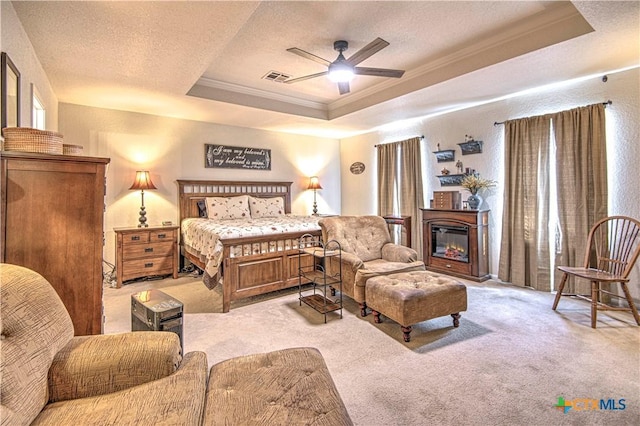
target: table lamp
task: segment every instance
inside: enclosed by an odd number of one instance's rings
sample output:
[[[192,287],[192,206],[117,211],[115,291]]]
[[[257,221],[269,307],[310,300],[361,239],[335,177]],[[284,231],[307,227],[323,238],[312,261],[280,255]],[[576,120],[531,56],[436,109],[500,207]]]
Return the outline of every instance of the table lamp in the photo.
[[[307,189],[312,189],[313,191],[314,196],[313,207],[313,215],[317,215],[317,211],[316,192],[317,190],[322,189],[322,187],[319,182],[319,178],[316,176],[312,176],[311,178],[310,176],[309,184]]]
[[[148,227],[145,208],[144,203],[144,190],[153,190],[157,189],[151,181],[149,171],[137,171],[135,179],[133,185],[128,189],[133,190],[141,190],[142,203],[139,214],[140,214],[138,227]]]

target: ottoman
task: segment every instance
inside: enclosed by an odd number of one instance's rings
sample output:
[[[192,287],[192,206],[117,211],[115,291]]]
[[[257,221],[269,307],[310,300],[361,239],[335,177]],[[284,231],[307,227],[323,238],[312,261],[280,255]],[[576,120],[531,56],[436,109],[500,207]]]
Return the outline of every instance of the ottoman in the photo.
[[[453,278],[428,271],[414,271],[370,278],[366,282],[366,303],[371,308],[376,324],[381,322],[380,313],[400,324],[403,332],[405,342],[410,342],[411,325],[433,318],[449,315],[453,316],[453,327],[459,327],[460,312],[467,310],[467,299],[466,286]]]

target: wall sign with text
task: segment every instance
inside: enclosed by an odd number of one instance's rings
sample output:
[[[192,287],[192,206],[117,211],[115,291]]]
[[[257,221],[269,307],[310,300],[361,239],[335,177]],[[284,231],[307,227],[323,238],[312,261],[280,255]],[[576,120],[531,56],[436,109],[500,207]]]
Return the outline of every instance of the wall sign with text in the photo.
[[[205,144],[205,168],[225,168],[263,170],[271,170],[271,150],[262,148],[240,147],[225,145]]]

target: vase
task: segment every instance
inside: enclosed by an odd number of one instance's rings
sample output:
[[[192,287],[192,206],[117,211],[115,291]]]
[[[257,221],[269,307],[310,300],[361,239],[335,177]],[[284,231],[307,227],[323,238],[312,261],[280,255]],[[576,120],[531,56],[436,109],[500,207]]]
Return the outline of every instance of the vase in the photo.
[[[475,194],[471,194],[468,198],[467,200],[469,208],[469,209],[476,210],[478,209],[482,201],[481,197],[479,195]]]

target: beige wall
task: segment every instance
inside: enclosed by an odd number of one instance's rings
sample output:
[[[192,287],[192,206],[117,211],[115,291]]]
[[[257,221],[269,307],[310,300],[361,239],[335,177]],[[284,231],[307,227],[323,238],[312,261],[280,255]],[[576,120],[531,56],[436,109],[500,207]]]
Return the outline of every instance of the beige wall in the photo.
[[[340,162],[339,141],[206,123],[61,103],[59,107],[59,125],[66,143],[83,145],[85,155],[111,158],[111,162],[108,168],[105,225],[106,243],[104,257],[109,263],[114,261],[114,227],[137,226],[141,199],[139,191],[129,191],[136,170],[149,170],[153,181],[158,190],[145,192],[145,204],[149,225],[159,224],[163,221],[178,222],[178,210],[177,179],[292,181],[292,213],[311,214],[313,192],[305,190],[310,175],[318,175],[323,188],[317,194],[319,213],[340,213]],[[259,171],[204,168],[204,147],[207,143],[271,149],[272,167],[271,171]]]
[[[21,74],[21,118],[20,125],[24,127],[31,127],[31,112],[32,106],[31,83],[35,85],[46,110],[46,129],[56,131],[58,124],[58,100],[51,87],[50,83],[16,14],[10,1],[0,1],[0,51],[6,52]]]
[[[456,159],[461,159],[466,167],[476,169],[483,176],[501,183],[485,197],[483,207],[490,209],[490,273],[497,276],[499,256],[501,229],[503,180],[503,125],[494,126],[494,122],[564,110],[608,100],[614,101],[606,113],[608,145],[610,213],[628,215],[640,219],[640,174],[637,170],[640,159],[640,85],[640,72],[638,68],[610,75],[606,83],[596,78],[542,92],[529,94],[435,117],[422,119],[405,125],[402,129],[385,130],[342,140],[340,147],[342,161],[342,214],[369,214],[377,212],[376,183],[375,144],[399,140],[420,135],[425,135],[424,146],[426,158],[425,200],[432,199],[434,190],[460,190],[465,200],[469,194],[459,187],[440,187],[437,177],[444,165],[454,172],[454,163],[437,163],[433,154],[439,142],[441,149],[456,149]],[[478,140],[484,140],[483,154],[462,156],[457,144],[464,141],[465,134],[471,134]],[[368,169],[363,175],[356,176],[349,173],[349,165],[355,161],[363,161]],[[634,298],[640,296],[640,266],[633,272],[632,287]]]
[[[440,187],[436,177],[444,164],[436,162],[432,153],[439,142],[441,149],[455,148],[465,167],[475,168],[484,176],[502,182],[503,128],[492,124],[496,121],[546,113],[611,99],[614,103],[607,111],[610,151],[610,209],[612,214],[623,214],[640,218],[640,173],[636,172],[640,159],[640,94],[638,69],[610,75],[607,84],[595,79],[541,93],[526,95],[436,117],[423,119],[400,126],[339,141],[292,135],[65,104],[60,104],[10,2],[3,0],[0,4],[0,49],[7,52],[22,74],[22,126],[30,126],[30,84],[35,83],[47,109],[47,129],[61,131],[65,136],[65,142],[84,146],[86,155],[110,157],[112,162],[108,168],[105,259],[114,262],[113,227],[128,226],[137,224],[140,194],[129,190],[136,169],[149,169],[157,189],[144,197],[150,223],[155,224],[165,220],[178,221],[176,178],[293,180],[293,209],[294,213],[310,213],[313,194],[304,190],[307,175],[319,174],[324,189],[317,194],[320,213],[369,214],[377,212],[375,145],[425,134],[425,199],[429,200]],[[254,146],[272,149],[273,167],[271,171],[253,171],[204,169],[204,143],[221,143],[240,146]],[[490,271],[497,274],[502,206],[502,184],[486,197],[484,207],[491,209]],[[460,156],[456,144],[463,141],[466,133],[484,141],[484,151],[481,155]],[[636,299],[640,293],[640,268],[635,269],[632,279],[632,291]],[[357,160],[367,165],[364,174],[352,175],[348,167]],[[447,163],[448,168],[453,170],[453,164]]]

